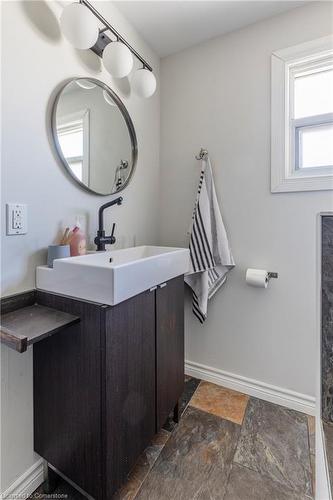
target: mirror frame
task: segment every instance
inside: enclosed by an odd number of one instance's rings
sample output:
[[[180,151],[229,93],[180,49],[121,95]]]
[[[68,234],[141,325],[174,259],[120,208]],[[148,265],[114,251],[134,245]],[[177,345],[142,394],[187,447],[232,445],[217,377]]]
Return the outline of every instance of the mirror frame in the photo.
[[[94,78],[86,77],[70,78],[62,85],[57,94],[52,107],[51,118],[51,124],[52,136],[56,151],[57,154],[70,177],[85,190],[90,193],[101,196],[111,196],[119,193],[127,187],[133,175],[137,164],[138,150],[137,139],[134,126],[131,118],[124,104],[115,92],[103,82]],[[101,193],[92,189],[79,180],[73,173],[68,164],[66,159],[63,154],[57,135],[57,126],[56,115],[58,103],[65,87],[71,83],[80,80],[86,80],[90,81],[109,93],[120,111],[126,123],[130,138],[132,151],[131,154],[131,170],[126,180],[119,190],[113,193]]]

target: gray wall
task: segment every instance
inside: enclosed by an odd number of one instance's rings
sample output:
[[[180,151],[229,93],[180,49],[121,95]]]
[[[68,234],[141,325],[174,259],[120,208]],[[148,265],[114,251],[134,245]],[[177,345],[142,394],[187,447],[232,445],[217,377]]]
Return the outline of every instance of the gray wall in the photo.
[[[332,31],[332,3],[314,2],[163,59],[161,67],[162,92],[161,97],[161,207],[160,240],[162,244],[185,245],[201,166],[193,158],[202,145],[210,151],[218,196],[236,264],[225,287],[214,296],[209,305],[207,322],[202,327],[192,314],[189,304],[186,310],[186,358],[191,362],[221,371],[225,374],[259,382],[270,389],[275,386],[311,397],[315,397],[316,311],[316,213],[333,209],[332,192],[318,192],[270,194],[270,58],[272,51],[327,35]],[[245,272],[248,267],[261,268],[279,272],[279,279],[272,282],[267,290],[251,288],[244,283]]]
[[[93,76],[107,83],[123,100],[131,115],[138,137],[139,159],[133,181],[124,193],[124,204],[106,213],[106,227],[111,228],[111,220],[117,223],[117,246],[131,245],[136,236],[137,243],[152,243],[156,242],[159,171],[159,91],[148,101],[131,96],[128,78],[116,83],[101,67],[100,59],[90,51],[77,51],[61,36],[58,20],[64,4],[59,1],[2,1],[2,221],[2,265],[1,269],[2,295],[23,291],[35,287],[35,266],[45,263],[47,245],[54,242],[60,227],[74,223],[76,213],[85,215],[90,243],[97,228],[97,208],[111,198],[94,196],[83,191],[70,180],[56,159],[49,142],[50,109],[58,86],[68,78]],[[2,452],[1,491],[3,491],[34,463],[32,423],[32,351],[20,355],[5,347],[1,347],[2,405]],[[159,78],[159,58],[155,55],[110,2],[97,2],[99,11],[144,55],[154,68],[155,75]],[[28,234],[24,236],[5,236],[5,205],[6,201],[28,203]]]

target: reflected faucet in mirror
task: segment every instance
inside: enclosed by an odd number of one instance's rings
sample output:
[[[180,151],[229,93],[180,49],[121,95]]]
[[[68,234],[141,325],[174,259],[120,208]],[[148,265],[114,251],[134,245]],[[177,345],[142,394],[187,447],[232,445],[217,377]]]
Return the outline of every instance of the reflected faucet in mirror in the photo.
[[[123,200],[122,196],[102,205],[99,209],[98,217],[99,223],[97,234],[94,241],[97,247],[97,251],[105,251],[105,244],[113,244],[117,241],[114,235],[115,227],[115,223],[113,223],[111,235],[109,236],[105,236],[104,223],[104,210],[114,205],[121,205]]]
[[[117,168],[116,170],[114,184],[112,190],[112,192],[116,192],[120,190],[123,185],[126,181],[126,177],[127,175],[125,172],[129,165],[127,160],[120,160],[120,164]]]

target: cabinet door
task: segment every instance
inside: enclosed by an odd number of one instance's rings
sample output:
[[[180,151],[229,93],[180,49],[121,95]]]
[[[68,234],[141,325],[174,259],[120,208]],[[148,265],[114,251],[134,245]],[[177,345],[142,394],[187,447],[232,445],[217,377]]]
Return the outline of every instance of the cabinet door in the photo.
[[[155,392],[155,292],[148,291],[106,310],[105,338],[105,362],[106,376],[105,399],[106,405],[105,418],[106,438],[106,498],[111,499],[113,494],[126,479],[127,475],[144,449],[149,445],[155,433],[155,409],[156,405]]]
[[[181,276],[167,282],[164,287],[159,286],[156,292],[156,336],[157,404],[157,431],[161,428],[182,394],[184,386],[184,278]]]
[[[95,499],[100,499],[102,486],[101,424],[101,350],[100,339],[101,307],[91,303],[38,291],[37,299],[39,304],[80,316],[81,322],[33,345],[34,381],[34,450],[58,470]]]

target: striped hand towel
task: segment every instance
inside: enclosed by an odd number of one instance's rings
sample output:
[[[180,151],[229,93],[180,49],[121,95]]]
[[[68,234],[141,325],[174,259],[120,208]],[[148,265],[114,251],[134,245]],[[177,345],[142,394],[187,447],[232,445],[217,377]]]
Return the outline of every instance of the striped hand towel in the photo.
[[[217,199],[215,189],[210,161],[208,157],[202,160],[202,167],[196,201],[192,218],[192,224],[189,247],[191,264],[189,273],[185,277],[185,282],[189,285],[193,292],[193,299],[192,306],[193,312],[200,322],[203,323],[207,316],[207,302],[225,282],[229,270],[233,268],[235,264],[232,255]]]

